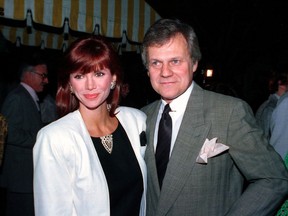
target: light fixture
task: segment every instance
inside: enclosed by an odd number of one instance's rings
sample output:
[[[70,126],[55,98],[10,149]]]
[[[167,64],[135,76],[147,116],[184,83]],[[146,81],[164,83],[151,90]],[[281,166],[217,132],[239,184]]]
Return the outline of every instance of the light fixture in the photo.
[[[213,69],[207,69],[205,74],[207,78],[208,77],[213,77]]]

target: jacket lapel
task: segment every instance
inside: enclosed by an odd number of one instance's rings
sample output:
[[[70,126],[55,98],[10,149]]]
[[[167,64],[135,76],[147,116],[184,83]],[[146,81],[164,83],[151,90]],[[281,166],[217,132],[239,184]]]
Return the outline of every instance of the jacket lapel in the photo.
[[[196,162],[196,159],[207,136],[210,128],[210,124],[205,124],[204,119],[203,94],[203,90],[199,86],[195,84],[187,105],[179,131],[175,143],[172,153],[171,157],[168,164],[166,173],[163,182],[161,195],[159,199],[159,204],[158,208],[163,215],[167,213],[169,209],[177,198],[191,173]],[[156,168],[153,176],[157,175]],[[159,185],[158,188],[159,191]]]
[[[147,178],[148,176],[148,182],[150,183],[150,187],[155,194],[156,192],[156,196],[159,197],[160,193],[159,183],[158,180],[156,164],[154,148],[154,134],[157,118],[158,112],[161,104],[161,100],[160,100],[152,105],[154,106],[150,108],[150,113],[146,116],[150,116],[149,121],[147,121],[147,125],[146,130],[147,138],[149,139],[147,143],[148,143],[146,150],[145,156],[145,160],[147,165],[147,167],[149,170]]]

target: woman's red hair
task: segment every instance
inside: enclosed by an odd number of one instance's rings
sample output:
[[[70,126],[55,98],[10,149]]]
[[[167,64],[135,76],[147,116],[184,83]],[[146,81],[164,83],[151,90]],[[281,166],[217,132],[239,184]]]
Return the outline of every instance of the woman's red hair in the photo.
[[[111,104],[111,108],[109,112],[111,117],[115,115],[115,111],[118,106],[119,99],[120,95],[120,87],[122,83],[122,73],[119,59],[118,55],[115,50],[112,46],[104,37],[100,36],[92,36],[90,37],[77,39],[72,43],[65,54],[61,68],[58,72],[58,87],[56,97],[56,101],[59,118],[71,112],[76,110],[79,106],[79,102],[77,98],[71,94],[70,87],[69,83],[70,75],[75,72],[79,72],[85,74],[94,71],[101,70],[107,68],[110,70],[112,75],[116,75],[117,79],[116,82],[116,86],[114,90],[111,90],[110,94],[107,99],[107,104]]]

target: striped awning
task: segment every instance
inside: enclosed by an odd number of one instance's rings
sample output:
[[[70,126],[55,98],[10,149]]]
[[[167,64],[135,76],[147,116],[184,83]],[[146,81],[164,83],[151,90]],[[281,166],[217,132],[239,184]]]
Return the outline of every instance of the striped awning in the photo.
[[[100,34],[110,38],[118,39],[122,45],[128,49],[138,49],[132,46],[141,42],[148,27],[160,17],[144,0],[0,0],[0,17],[6,19],[21,21],[25,22],[27,26],[8,26],[1,24],[0,29],[5,38],[14,43],[20,42],[22,44],[36,46],[36,45],[56,49],[60,49],[64,46],[68,46],[71,41],[75,39],[75,35],[65,37],[65,34],[71,35],[72,32],[95,34]],[[60,34],[46,30],[42,26],[47,26],[60,29]],[[37,29],[36,24],[42,25],[41,29]],[[27,27],[31,29],[27,33]]]

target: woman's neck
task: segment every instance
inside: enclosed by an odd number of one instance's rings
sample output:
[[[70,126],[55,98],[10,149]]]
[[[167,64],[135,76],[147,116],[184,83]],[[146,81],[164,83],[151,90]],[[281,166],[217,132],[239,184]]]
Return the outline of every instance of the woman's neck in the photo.
[[[84,122],[91,137],[98,137],[107,135],[113,133],[116,129],[118,125],[118,121],[116,117],[111,117],[105,105],[97,108],[98,109],[92,110],[80,108],[79,110],[82,116]]]

